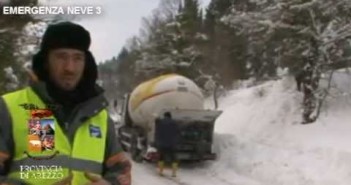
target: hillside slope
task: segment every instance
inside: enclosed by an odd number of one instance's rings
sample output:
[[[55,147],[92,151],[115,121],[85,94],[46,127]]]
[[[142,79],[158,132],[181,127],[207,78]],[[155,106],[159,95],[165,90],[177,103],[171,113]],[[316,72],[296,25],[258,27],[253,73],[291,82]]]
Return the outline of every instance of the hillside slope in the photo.
[[[178,180],[171,180],[157,176],[156,165],[144,163],[140,164],[134,163],[133,168],[133,184],[157,184],[218,185],[349,185],[351,181],[351,98],[351,79],[349,75],[339,74],[334,79],[332,94],[324,105],[319,119],[314,124],[301,125],[301,104],[303,96],[301,92],[296,91],[294,79],[290,77],[286,77],[280,80],[270,81],[257,86],[246,88],[241,88],[227,92],[225,96],[219,98],[219,109],[223,110],[223,114],[216,120],[214,148],[218,155],[218,160],[197,164],[181,164]]]
[[[301,120],[301,111],[302,94],[296,91],[295,81],[289,76],[281,80],[268,82],[261,85],[245,89],[230,91],[228,95],[220,100],[220,109],[224,110],[223,115],[216,122],[217,148],[220,154],[219,162],[213,164],[213,168],[223,171],[233,170],[237,173],[251,178],[268,185],[348,185],[351,181],[351,130],[351,99],[349,94],[351,81],[349,75],[339,74],[333,78],[333,90],[333,98],[328,98],[320,116],[316,123],[305,125],[300,124]]]

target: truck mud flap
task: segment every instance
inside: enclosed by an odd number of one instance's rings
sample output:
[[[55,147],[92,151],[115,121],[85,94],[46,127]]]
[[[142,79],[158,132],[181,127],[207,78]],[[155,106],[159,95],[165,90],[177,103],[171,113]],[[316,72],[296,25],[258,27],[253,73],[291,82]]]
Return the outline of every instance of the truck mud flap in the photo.
[[[178,160],[191,161],[198,161],[211,160],[215,160],[217,157],[218,156],[214,153],[204,154],[200,156],[195,155],[191,153],[177,153],[177,158]]]
[[[135,131],[132,135],[131,142],[130,152],[133,160],[136,162],[141,162],[143,161],[143,157],[141,155],[142,152],[141,151],[138,147],[138,136],[136,132]]]

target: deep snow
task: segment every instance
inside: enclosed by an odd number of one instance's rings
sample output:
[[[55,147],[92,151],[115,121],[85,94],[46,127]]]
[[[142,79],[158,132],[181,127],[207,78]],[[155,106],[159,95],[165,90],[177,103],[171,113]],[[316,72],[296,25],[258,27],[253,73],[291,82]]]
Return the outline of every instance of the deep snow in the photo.
[[[163,178],[157,176],[155,165],[146,163],[141,164],[133,163],[133,185],[159,184],[220,185],[330,185],[349,185],[351,181],[351,98],[351,77],[345,73],[339,73],[334,78],[332,94],[324,105],[320,117],[315,123],[307,125],[301,125],[301,104],[303,95],[296,90],[295,82],[292,77],[285,77],[279,80],[271,81],[253,87],[236,89],[228,92],[219,99],[219,108],[225,112],[216,120],[214,149],[218,155],[218,159],[200,164],[182,164],[178,178],[182,183]]]

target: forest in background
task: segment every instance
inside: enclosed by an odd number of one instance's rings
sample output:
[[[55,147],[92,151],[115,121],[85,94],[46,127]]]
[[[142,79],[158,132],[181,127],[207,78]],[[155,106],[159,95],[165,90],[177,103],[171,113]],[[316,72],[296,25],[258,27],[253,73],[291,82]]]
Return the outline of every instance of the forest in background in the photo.
[[[139,34],[130,38],[121,51],[116,51],[116,56],[99,65],[100,79],[109,99],[119,99],[123,94],[131,91],[136,85],[145,80],[165,73],[177,73],[192,79],[204,89],[204,93],[209,94],[218,87],[225,89],[232,89],[234,83],[240,80],[250,79],[255,83],[278,78],[282,75],[295,75],[299,89],[304,92],[305,119],[309,122],[316,118],[310,115],[318,108],[328,91],[319,87],[318,82],[324,78],[329,78],[334,70],[347,67],[351,58],[351,2],[347,0],[276,0],[211,0],[208,6],[203,8],[198,0],[160,0],[159,7],[148,17],[143,18]],[[3,71],[0,75],[0,94],[12,91],[27,84],[28,78],[26,69],[31,60],[32,55],[40,42],[40,37],[46,25],[54,21],[26,16],[0,16],[0,67]],[[11,5],[38,5],[38,0],[8,0]],[[56,17],[55,21],[61,20]]]
[[[16,90],[27,85],[30,80],[31,66],[32,57],[38,50],[42,36],[48,24],[58,22],[64,20],[73,20],[75,17],[64,15],[52,15],[48,16],[44,15],[34,16],[26,14],[24,15],[3,15],[3,11],[0,11],[0,82],[0,94],[2,94]],[[41,6],[39,0],[2,0],[0,3],[0,8],[5,5],[8,6]]]
[[[347,0],[282,0],[211,0],[206,8],[202,9],[198,0],[161,0],[159,7],[148,17],[143,19],[140,35],[132,37],[118,55],[100,65],[101,78],[107,91],[107,97],[117,98],[130,91],[141,82],[164,73],[177,73],[188,77],[192,79],[203,88],[205,93],[209,94],[219,87],[226,89],[231,89],[236,81],[250,79],[256,84],[267,80],[276,79],[283,75],[292,75],[296,78],[298,90],[303,91],[304,95],[303,105],[304,109],[303,113],[304,123],[313,123],[318,116],[323,101],[328,94],[328,88],[319,88],[319,81],[324,78],[331,78],[334,70],[349,66],[351,57],[351,26],[350,22],[351,14],[351,2]]]
[[[26,39],[27,35],[24,30],[28,24],[38,21],[29,15],[2,15],[2,11],[0,11],[0,60],[1,58],[0,67],[1,72],[0,75],[0,94],[11,91],[20,87],[26,84],[27,78],[25,69],[23,65],[29,60],[27,53],[24,53],[23,49],[24,45],[31,45],[27,42],[31,39]],[[37,0],[11,0],[7,3],[12,6],[20,6],[18,5],[27,6],[34,6],[38,4]]]
[[[130,91],[135,85],[146,79],[165,73],[173,72],[181,74],[193,79],[203,87],[208,80],[212,80],[226,87],[231,86],[234,80],[253,78],[260,81],[275,78],[279,69],[288,69],[291,74],[298,74],[309,64],[317,74],[327,64],[349,61],[351,55],[350,42],[351,29],[350,24],[350,2],[346,0],[335,2],[331,0],[226,0],[212,0],[206,8],[202,9],[198,0],[161,0],[160,4],[150,17],[144,18],[140,35],[132,37],[118,55],[100,65],[100,70],[107,87],[113,88],[117,91],[122,93]]]

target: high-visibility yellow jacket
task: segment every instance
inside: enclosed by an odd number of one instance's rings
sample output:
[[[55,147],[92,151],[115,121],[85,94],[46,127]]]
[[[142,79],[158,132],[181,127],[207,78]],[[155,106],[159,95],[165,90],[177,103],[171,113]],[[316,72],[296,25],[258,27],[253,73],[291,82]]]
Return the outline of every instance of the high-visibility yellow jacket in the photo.
[[[89,181],[85,177],[83,172],[89,172],[102,175],[103,165],[105,155],[106,141],[108,125],[108,117],[106,109],[102,109],[98,112],[94,112],[94,116],[90,117],[83,121],[76,130],[71,143],[63,129],[61,128],[53,114],[42,115],[40,119],[36,118],[33,114],[33,107],[26,108],[22,105],[35,105],[35,109],[47,110],[45,104],[31,88],[28,87],[23,89],[3,96],[6,105],[12,120],[12,133],[15,145],[12,162],[10,168],[10,172],[8,176],[12,178],[19,179],[29,184],[42,185],[49,185],[62,179],[71,174],[73,175],[72,185],[79,185],[84,184]],[[42,145],[42,138],[30,132],[30,123],[39,119],[41,124],[50,123],[54,131],[54,148],[51,150],[41,150],[38,146]],[[36,148],[40,150],[32,150]]]

